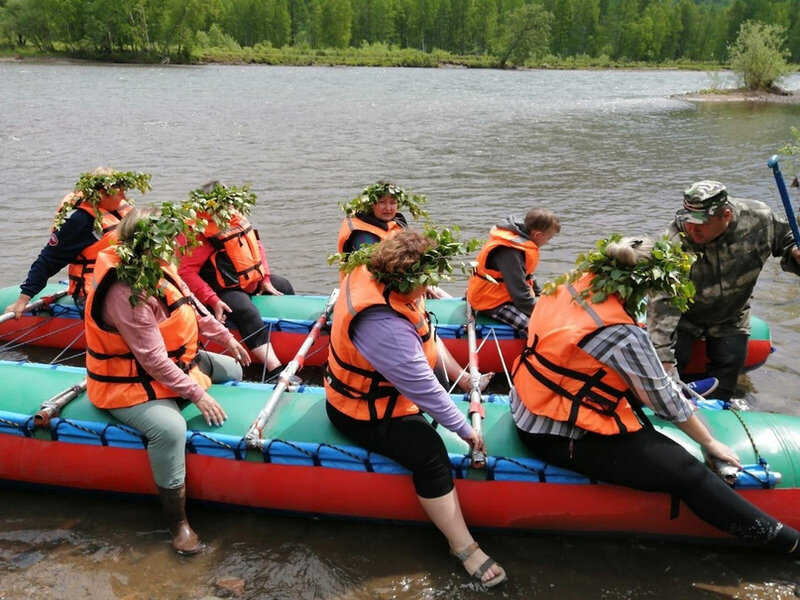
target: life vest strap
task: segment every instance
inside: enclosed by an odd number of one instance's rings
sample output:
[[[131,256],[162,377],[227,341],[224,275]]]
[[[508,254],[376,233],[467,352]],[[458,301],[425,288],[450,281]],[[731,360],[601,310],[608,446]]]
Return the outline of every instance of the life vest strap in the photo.
[[[222,232],[208,238],[212,246],[217,250],[223,249],[226,242],[230,240],[242,237],[253,231],[252,225],[249,225],[245,228],[239,226],[226,231],[230,232],[226,235],[222,235]]]
[[[377,399],[384,398],[389,398],[393,393],[397,395],[397,391],[392,385],[379,385],[383,382],[379,378],[371,377],[370,389],[366,392],[361,391],[348,385],[335,376],[327,367],[324,376],[327,382],[334,391],[352,400],[372,402]]]
[[[529,373],[540,383],[558,395],[568,399],[571,403],[570,414],[567,421],[571,426],[576,424],[580,408],[586,408],[599,414],[613,419],[621,433],[627,433],[627,428],[615,410],[626,393],[604,383],[601,379],[606,376],[606,371],[601,369],[591,375],[556,365],[538,353],[536,349],[539,342],[538,336],[534,336],[533,345],[525,347],[520,365],[524,364]],[[571,392],[553,381],[528,361],[527,356],[534,356],[544,367],[558,374],[584,383],[576,393]]]
[[[167,305],[167,310],[170,315],[176,310],[182,306],[188,304],[194,304],[192,299],[187,296],[183,296],[171,304]]]
[[[143,383],[142,377],[138,375],[126,377],[121,376],[103,375],[98,374],[91,371],[87,370],[87,377],[95,381],[106,383]]]
[[[88,348],[86,350],[87,354],[98,360],[125,359],[135,359],[135,355],[131,352],[116,354],[111,354],[101,353]],[[174,358],[183,355],[186,350],[186,346],[183,345],[178,348],[167,352],[167,357]],[[198,358],[196,355],[192,362],[192,363],[197,364]],[[179,360],[175,362],[178,364]]]
[[[346,362],[337,354],[332,344],[329,347],[329,353],[343,369],[370,379],[377,379],[382,382],[386,382],[387,381],[381,374],[376,371],[361,368]]]
[[[560,375],[586,383],[588,382],[593,383],[596,390],[618,398],[622,396],[623,392],[601,381],[596,379],[595,375],[591,375],[555,364],[537,351],[539,340],[538,336],[535,336],[532,346],[525,346],[522,353],[524,357],[533,356],[546,368]]]

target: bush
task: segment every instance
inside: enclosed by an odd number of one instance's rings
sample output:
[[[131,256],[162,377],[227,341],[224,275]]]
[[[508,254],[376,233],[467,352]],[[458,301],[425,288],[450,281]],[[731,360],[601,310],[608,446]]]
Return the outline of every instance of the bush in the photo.
[[[240,46],[231,36],[224,33],[218,24],[213,23],[208,32],[198,31],[196,35],[196,40],[198,48],[203,49],[211,48],[227,50],[241,50]]]
[[[728,46],[731,70],[742,78],[745,86],[752,90],[768,90],[790,71],[787,62],[789,51],[783,48],[786,38],[786,31],[784,27],[762,23],[757,21],[745,21],[741,26],[737,39],[734,43]]]
[[[779,149],[779,153],[792,157],[790,164],[790,168],[796,175],[800,176],[800,128],[796,127],[791,127],[790,130],[791,135],[794,139],[794,143],[788,143]],[[799,177],[795,176],[795,181],[797,181]]]

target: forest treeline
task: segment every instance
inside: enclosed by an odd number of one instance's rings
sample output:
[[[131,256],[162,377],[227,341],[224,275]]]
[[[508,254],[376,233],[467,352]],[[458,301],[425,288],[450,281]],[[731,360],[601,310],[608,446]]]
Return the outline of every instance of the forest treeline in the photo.
[[[475,58],[474,65],[493,66],[520,65],[533,58],[551,57],[555,60],[578,56],[616,62],[638,61],[661,63],[679,61],[726,63],[729,45],[736,39],[741,23],[751,19],[782,27],[790,62],[800,63],[800,0],[239,0],[0,0],[0,45],[11,48],[119,59],[126,57],[195,60],[212,48],[232,56],[249,56],[243,49],[265,52],[280,49],[288,56],[299,51],[327,49],[344,55],[350,49],[449,54]]]

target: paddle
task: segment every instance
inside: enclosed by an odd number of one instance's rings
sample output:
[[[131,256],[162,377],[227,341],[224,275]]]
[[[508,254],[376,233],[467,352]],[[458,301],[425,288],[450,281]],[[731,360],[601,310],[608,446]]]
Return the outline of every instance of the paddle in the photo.
[[[800,248],[800,232],[788,192],[785,182],[778,163],[778,155],[773,155],[768,161],[767,165],[772,169],[781,198],[793,236],[796,246]]]
[[[259,448],[263,429],[276,406],[281,395],[289,386],[289,379],[303,366],[306,354],[318,337],[322,329],[327,323],[329,316],[338,297],[339,289],[335,288],[331,294],[323,311],[317,319],[306,338],[293,359],[289,362],[280,374],[279,379],[270,397],[245,436],[246,445],[250,448]]]
[[[469,359],[468,365],[469,369],[470,386],[469,397],[470,403],[468,412],[473,429],[480,434],[482,430],[482,421],[485,416],[485,410],[482,403],[483,399],[480,389],[480,375],[478,364],[478,354],[476,338],[476,324],[475,315],[468,301],[466,305],[467,328]],[[485,467],[486,461],[485,455],[482,451],[473,449],[471,459],[472,467],[481,468]]]
[[[34,427],[49,427],[51,419],[58,414],[63,407],[86,390],[87,382],[85,378],[83,380],[67,389],[57,394],[42,404],[40,409],[34,416]]]
[[[59,299],[67,295],[67,290],[61,290],[51,295],[43,297],[26,305],[23,312],[28,312],[42,308],[45,308]],[[0,317],[0,323],[3,323],[12,319],[15,317],[15,313],[10,311],[2,314]]]

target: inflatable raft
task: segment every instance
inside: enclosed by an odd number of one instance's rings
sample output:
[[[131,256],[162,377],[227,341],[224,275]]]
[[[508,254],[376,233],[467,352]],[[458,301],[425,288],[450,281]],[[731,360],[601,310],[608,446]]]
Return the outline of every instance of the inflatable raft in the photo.
[[[187,422],[187,485],[190,498],[217,504],[307,515],[400,522],[423,522],[427,520],[417,501],[409,473],[389,459],[354,446],[327,422],[323,390],[312,388],[282,393],[256,444],[244,437],[273,391],[270,385],[244,383],[212,387],[211,394],[224,406],[229,418],[222,427],[208,427],[192,403],[182,409]],[[641,492],[588,480],[582,476],[547,464],[530,455],[518,441],[504,397],[488,397],[483,428],[489,452],[484,469],[471,468],[466,444],[450,432],[439,429],[449,451],[461,505],[469,525],[496,529],[671,538],[730,538],[699,520],[683,505],[674,512],[669,495]],[[35,418],[43,403],[81,381],[86,373],[80,368],[0,361],[0,376],[4,383],[0,398],[0,481],[6,485],[38,486],[138,496],[156,494],[141,434],[94,407],[82,392],[48,421]],[[701,416],[716,437],[734,449],[749,467],[735,479],[740,493],[772,515],[797,529],[800,525],[800,416],[700,409]],[[655,420],[656,426],[701,458],[698,447],[672,425]],[[468,404],[464,398],[454,397],[465,412]]]
[[[0,324],[0,340],[10,345],[23,344],[61,348],[84,349],[82,313],[68,296],[51,303],[49,307]],[[256,296],[252,299],[259,309],[280,360],[285,363],[293,357],[324,308],[327,300],[325,296],[298,295],[294,296]],[[479,364],[482,371],[503,372],[503,362],[509,368],[522,349],[525,340],[518,337],[512,328],[479,314],[477,319],[476,332],[480,349]],[[426,304],[439,335],[458,362],[463,365],[468,363],[468,350],[465,301],[461,299],[426,300]],[[763,320],[752,316],[750,337],[745,369],[754,369],[764,364],[772,350],[769,327]],[[326,360],[328,339],[323,334],[310,350],[305,364],[309,366],[322,366]],[[693,350],[689,372],[702,373],[707,360],[703,341],[697,341]],[[0,289],[0,307],[8,306],[18,298],[18,287]],[[36,298],[46,297],[64,289],[63,285],[51,284]],[[208,346],[210,350],[222,350],[212,345]]]

